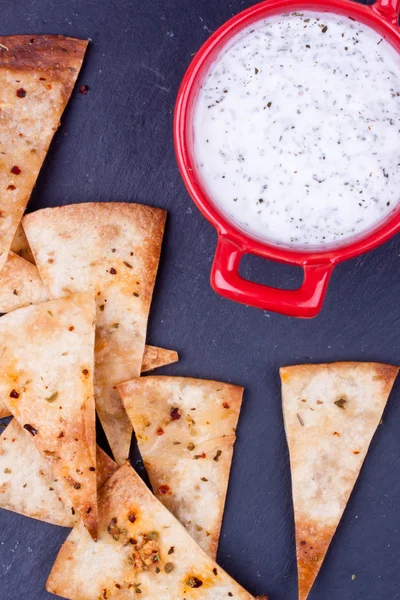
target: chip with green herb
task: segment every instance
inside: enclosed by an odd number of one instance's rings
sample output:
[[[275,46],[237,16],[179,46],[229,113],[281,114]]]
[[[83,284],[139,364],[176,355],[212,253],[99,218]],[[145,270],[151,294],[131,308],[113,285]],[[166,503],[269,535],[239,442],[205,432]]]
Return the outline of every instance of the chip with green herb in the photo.
[[[31,438],[31,434],[19,425],[14,418],[0,435],[0,507],[29,517],[63,527],[73,527],[79,522],[79,515],[73,510],[73,506],[61,483],[46,458],[41,455]],[[96,465],[95,470],[98,489],[102,486],[117,468],[116,464],[97,446]]]
[[[23,429],[29,434],[29,438],[46,461],[59,481],[76,512],[82,519],[93,537],[97,537],[96,439],[93,377],[82,377],[82,364],[90,373],[94,373],[94,334],[95,308],[94,293],[88,292],[15,310],[0,319],[0,360],[2,367],[0,374],[0,396]]]
[[[122,464],[128,458],[132,434],[132,428],[116,389],[118,383],[140,375],[145,345],[147,322],[161,248],[166,215],[164,210],[144,205],[108,202],[104,203],[83,203],[39,210],[24,217],[23,226],[47,292],[51,298],[60,298],[69,293],[84,292],[90,290],[95,293],[96,307],[95,383],[97,412],[117,463]]]
[[[162,600],[191,599],[212,600],[231,597],[237,600],[255,600],[203,551],[175,518],[154,496],[127,462],[110,478],[99,492],[99,540],[95,544],[80,523],[75,527],[60,551],[47,582],[46,591],[71,600],[114,598],[125,600],[135,598],[139,591],[146,600]],[[128,519],[132,511],[137,516],[133,523]],[[168,554],[172,546],[174,550],[173,555]]]
[[[340,521],[365,458],[372,438],[379,423],[389,395],[399,369],[390,365],[371,363],[341,363],[285,367],[280,370],[282,385],[282,397],[285,428],[289,447],[293,492],[299,584],[299,600],[306,600],[320,569],[331,541]]]
[[[237,423],[241,406],[243,389],[234,385],[211,381],[179,377],[153,376],[133,380],[118,386],[126,410],[134,428],[140,451],[155,494],[186,528],[194,539],[212,558],[216,557],[228,485]]]

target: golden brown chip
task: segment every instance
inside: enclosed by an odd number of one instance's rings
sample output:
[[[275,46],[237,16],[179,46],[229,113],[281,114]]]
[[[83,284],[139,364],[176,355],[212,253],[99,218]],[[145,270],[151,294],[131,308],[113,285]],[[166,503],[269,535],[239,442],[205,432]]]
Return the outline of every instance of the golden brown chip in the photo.
[[[17,36],[0,36],[0,271],[4,266],[14,237],[52,139],[74,86],[82,64],[87,45],[87,41],[48,35],[19,35]]]
[[[179,359],[178,353],[175,351],[152,346],[146,345],[141,368],[141,373],[149,372],[155,369],[172,364],[178,361]]]
[[[53,472],[49,463],[40,453],[33,442],[30,434],[18,424],[17,420],[13,419],[4,431],[0,437],[0,507],[23,515],[56,525],[66,527],[74,527],[80,519],[79,515],[75,511],[69,498],[66,494],[63,486]],[[97,459],[96,472],[98,489],[102,486],[117,469],[117,465],[97,446]]]
[[[372,438],[379,423],[399,368],[383,364],[350,362],[329,364],[292,366],[281,369],[283,413],[290,454],[296,533],[296,539],[299,585],[299,600],[306,600],[322,564],[331,541],[340,521],[365,458]]]
[[[148,372],[160,367],[169,365],[179,360],[178,353],[175,351],[169,350],[152,346],[146,345],[141,369],[141,373]],[[7,417],[11,414],[6,405],[0,397],[0,419]],[[39,285],[37,288],[38,293],[38,297],[41,289]],[[2,274],[0,274],[0,282],[1,284]],[[25,290],[22,296],[25,297]],[[34,287],[34,279],[32,285]],[[0,290],[0,298],[1,296],[1,288]]]
[[[97,530],[96,450],[94,392],[93,388],[95,303],[93,293],[89,292],[54,301],[26,307],[0,318],[0,397],[4,399],[9,409],[19,423],[31,436],[32,441],[46,460],[68,496],[75,511],[80,515],[91,534],[95,537]]]
[[[41,210],[24,217],[23,225],[43,282],[50,297],[59,298],[74,292],[92,290],[96,293],[97,317],[95,357],[96,361],[95,380],[96,408],[116,461],[120,464],[128,458],[132,433],[132,428],[116,389],[118,383],[140,375],[144,350],[148,315],[157,271],[166,216],[165,211],[143,205],[119,203],[86,203]]]
[[[214,600],[231,597],[237,600],[253,600],[251,596],[205,554],[181,525],[153,495],[130,466],[126,463],[107,482],[99,493],[99,539],[95,544],[81,524],[74,529],[61,549],[46,585],[47,591],[72,600],[98,600],[104,598],[133,599],[139,594],[148,600],[176,600],[185,598],[189,600]]]
[[[236,428],[242,400],[243,388],[219,382],[179,377],[154,376],[140,378],[118,386],[126,410],[134,428],[140,451],[155,494],[188,530],[190,534],[209,556],[216,557],[230,472]]]
[[[38,272],[37,267],[19,256],[10,252],[7,260],[0,274],[0,313],[7,313],[22,307],[46,301],[48,297]]]

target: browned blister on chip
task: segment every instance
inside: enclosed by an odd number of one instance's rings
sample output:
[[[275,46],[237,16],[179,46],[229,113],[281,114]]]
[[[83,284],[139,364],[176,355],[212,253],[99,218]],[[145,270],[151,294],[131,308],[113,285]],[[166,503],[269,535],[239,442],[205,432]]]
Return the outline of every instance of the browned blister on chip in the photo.
[[[95,376],[96,408],[116,461],[121,463],[128,458],[132,432],[132,428],[115,386],[127,379],[140,376],[144,350],[148,315],[157,271],[166,216],[166,211],[136,204],[112,203],[85,203],[37,211],[24,217],[23,225],[43,282],[50,297],[59,298],[74,292],[91,290],[95,293],[97,312],[95,359],[96,363]]]
[[[350,362],[286,367],[281,369],[283,411],[290,456],[296,531],[296,539],[299,585],[299,600],[306,600],[324,559],[357,479],[375,431],[379,423],[392,387],[398,373],[398,368],[383,364]]]
[[[0,395],[5,401],[10,411],[30,436],[36,447],[49,464],[55,476],[63,487],[76,513],[80,515],[91,534],[95,537],[97,530],[97,505],[95,415],[93,382],[95,305],[93,293],[76,294],[67,298],[22,308],[0,318]]]
[[[40,453],[31,438],[31,434],[22,427],[14,418],[0,436],[0,507],[23,515],[56,525],[66,527],[74,527],[78,522],[80,517],[76,512],[62,484],[54,473],[50,464]],[[118,466],[97,446],[96,475],[99,489],[115,471]]]
[[[19,35],[17,36],[0,36],[0,234],[0,270],[4,266],[14,237],[52,139],[75,84],[87,46],[87,41],[50,35]]]
[[[133,425],[141,454],[155,494],[186,528],[194,539],[212,558],[216,556],[230,472],[236,428],[242,400],[243,388],[220,382],[178,377],[152,376],[129,381],[118,387],[129,417]]]
[[[80,524],[74,529],[61,549],[45,587],[50,592],[71,600],[97,600],[105,598],[132,599],[138,594],[149,600],[214,600],[231,597],[237,600],[253,600],[251,596],[206,555],[169,511],[157,500],[130,466],[126,463],[107,482],[99,493],[99,538],[96,544]]]

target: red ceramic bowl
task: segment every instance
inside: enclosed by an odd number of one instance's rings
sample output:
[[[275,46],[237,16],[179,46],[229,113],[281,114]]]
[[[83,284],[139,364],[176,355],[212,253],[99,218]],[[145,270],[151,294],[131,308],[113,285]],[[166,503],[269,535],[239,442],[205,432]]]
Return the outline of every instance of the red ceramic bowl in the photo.
[[[218,232],[218,242],[211,274],[211,284],[214,290],[223,296],[262,309],[297,317],[314,317],[321,309],[331,274],[336,264],[370,250],[381,244],[400,230],[400,208],[374,228],[357,238],[335,246],[327,246],[316,250],[281,246],[254,238],[230,222],[209,197],[197,171],[193,149],[193,114],[200,87],[211,65],[229,40],[242,29],[257,21],[276,14],[302,10],[337,13],[367,24],[387,40],[400,52],[400,28],[398,23],[400,0],[378,0],[372,7],[345,0],[267,0],[256,5],[235,16],[216,31],[199,50],[186,72],[179,92],[175,111],[174,134],[176,155],[181,174],[188,190],[196,205]],[[248,252],[275,261],[303,267],[305,279],[298,290],[283,290],[248,281],[239,275],[239,267],[242,256]]]

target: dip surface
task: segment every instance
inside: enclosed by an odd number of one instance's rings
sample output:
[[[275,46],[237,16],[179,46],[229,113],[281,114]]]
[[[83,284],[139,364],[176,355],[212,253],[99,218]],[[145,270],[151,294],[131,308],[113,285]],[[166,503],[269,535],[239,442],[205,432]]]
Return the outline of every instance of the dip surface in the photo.
[[[274,17],[261,21],[237,35],[222,52],[211,68],[200,91],[194,115],[194,153],[200,176],[212,200],[236,225],[256,237],[279,244],[303,246],[319,246],[338,242],[358,235],[375,225],[395,208],[400,198],[400,58],[392,46],[366,25],[329,13],[305,12]]]

